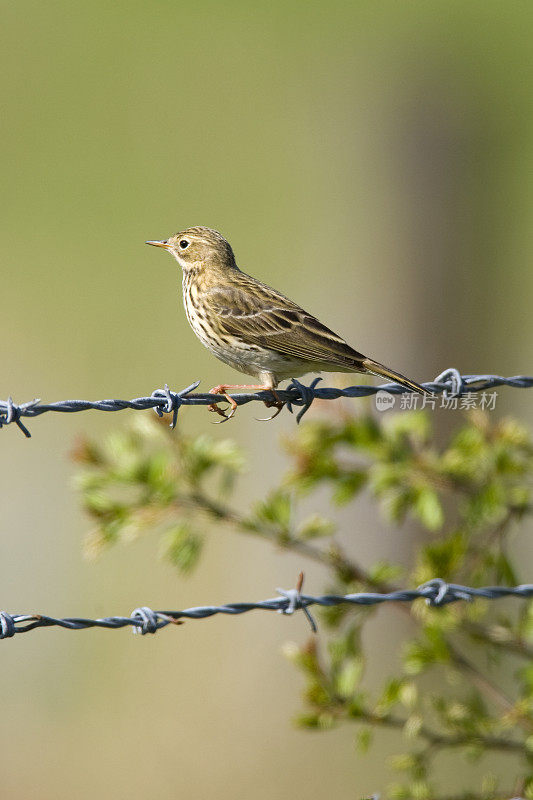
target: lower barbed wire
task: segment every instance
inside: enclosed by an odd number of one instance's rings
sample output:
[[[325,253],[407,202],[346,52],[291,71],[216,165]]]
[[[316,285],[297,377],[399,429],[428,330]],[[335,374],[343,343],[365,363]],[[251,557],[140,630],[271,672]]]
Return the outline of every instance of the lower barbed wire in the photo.
[[[69,630],[80,630],[97,627],[111,629],[128,627],[141,634],[152,634],[169,625],[180,625],[184,620],[203,619],[220,614],[233,616],[255,610],[274,611],[284,615],[291,615],[299,611],[304,613],[313,631],[317,631],[317,624],[308,610],[309,606],[329,607],[345,604],[370,606],[389,602],[396,603],[412,602],[421,599],[434,608],[437,614],[440,607],[456,602],[473,601],[477,599],[494,600],[510,597],[525,599],[533,597],[533,584],[523,584],[513,587],[500,586],[472,587],[449,583],[437,577],[414,589],[399,589],[388,592],[361,592],[344,595],[327,595],[315,596],[302,593],[303,573],[299,574],[296,589],[278,589],[279,596],[262,601],[230,603],[219,606],[201,606],[178,611],[155,611],[145,605],[135,609],[130,616],[114,616],[96,619],[68,617],[58,618],[36,614],[12,614],[0,610],[0,640],[41,627],[59,627]]]

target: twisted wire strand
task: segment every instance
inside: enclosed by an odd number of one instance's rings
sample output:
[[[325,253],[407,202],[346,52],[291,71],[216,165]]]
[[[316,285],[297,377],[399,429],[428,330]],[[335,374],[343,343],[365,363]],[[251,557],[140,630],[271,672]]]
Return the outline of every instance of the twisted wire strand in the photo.
[[[207,393],[194,393],[200,382],[196,381],[186,388],[176,392],[169,389],[168,385],[155,391],[150,395],[129,400],[107,399],[92,401],[74,399],[45,403],[38,399],[16,405],[10,396],[6,401],[0,400],[0,428],[14,422],[28,439],[31,435],[21,418],[34,418],[51,411],[66,413],[94,410],[111,412],[126,409],[140,410],[155,409],[160,417],[165,413],[172,414],[171,428],[175,426],[180,406],[195,405],[208,405],[221,401],[221,396]],[[279,399],[286,403],[289,411],[293,414],[293,407],[298,407],[297,422],[303,417],[315,399],[332,400],[343,397],[352,398],[369,396],[381,391],[396,395],[410,393],[409,389],[396,383],[388,383],[377,386],[367,385],[357,385],[342,389],[317,385],[322,379],[316,377],[308,387],[294,378],[287,388],[275,390]],[[533,376],[515,376],[507,377],[485,374],[463,375],[453,367],[441,373],[435,380],[420,384],[435,395],[442,394],[453,397],[463,396],[475,392],[482,392],[502,386],[517,388],[532,388]],[[263,390],[251,393],[237,393],[231,395],[239,406],[254,401],[272,401],[272,393]]]
[[[414,589],[401,589],[387,593],[365,592],[343,595],[330,595],[314,596],[301,593],[301,580],[298,588],[286,590],[280,589],[278,597],[256,602],[244,602],[230,603],[219,606],[201,606],[178,611],[155,611],[145,606],[134,610],[130,616],[114,616],[96,619],[78,618],[58,618],[37,614],[11,614],[0,610],[0,640],[41,627],[59,627],[71,630],[78,630],[96,627],[111,629],[131,627],[134,632],[142,634],[155,633],[160,629],[172,624],[181,624],[183,620],[203,619],[219,614],[236,616],[253,610],[274,611],[288,616],[301,609],[305,613],[313,631],[316,631],[316,624],[308,610],[310,606],[330,607],[345,604],[370,606],[390,602],[409,603],[419,599],[425,600],[428,605],[438,608],[455,602],[479,599],[495,600],[507,597],[524,598],[533,598],[533,584],[523,584],[515,587],[493,586],[475,588],[446,582],[438,577]]]

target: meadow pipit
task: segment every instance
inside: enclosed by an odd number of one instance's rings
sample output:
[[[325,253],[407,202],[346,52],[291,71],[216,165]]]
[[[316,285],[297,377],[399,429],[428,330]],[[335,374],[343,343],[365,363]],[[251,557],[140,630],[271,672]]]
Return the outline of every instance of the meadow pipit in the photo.
[[[228,420],[234,415],[237,404],[226,392],[237,388],[271,390],[274,400],[268,404],[277,408],[276,417],[283,405],[275,391],[280,381],[313,372],[349,372],[370,373],[387,378],[419,393],[427,393],[422,387],[413,381],[352,349],[342,338],[326,327],[317,319],[280,293],[241,271],[237,266],[231,246],[219,232],[205,227],[191,227],[165,240],[145,242],[168,250],[183,269],[183,300],[188,321],[200,341],[221,360],[240,372],[257,377],[262,383],[254,385],[221,384],[210,390],[212,394],[221,394],[230,404],[231,410],[228,416],[215,404],[209,408]]]

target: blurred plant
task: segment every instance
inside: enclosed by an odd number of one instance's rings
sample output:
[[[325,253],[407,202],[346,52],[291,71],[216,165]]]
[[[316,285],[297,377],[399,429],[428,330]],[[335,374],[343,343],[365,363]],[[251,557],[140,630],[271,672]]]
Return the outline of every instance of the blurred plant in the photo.
[[[323,565],[330,572],[328,591],[341,594],[362,590],[390,591],[407,584],[414,586],[435,577],[469,585],[518,583],[508,548],[509,536],[524,515],[531,513],[531,479],[533,475],[533,443],[527,431],[515,420],[490,421],[488,416],[474,411],[444,446],[437,447],[428,415],[419,412],[397,414],[349,416],[306,423],[284,444],[291,466],[276,489],[244,511],[231,502],[233,485],[245,461],[233,442],[186,436],[144,416],[130,428],[113,434],[103,445],[82,441],[74,454],[81,466],[77,478],[85,507],[96,524],[87,541],[87,551],[94,556],[107,546],[147,532],[159,532],[162,554],[183,572],[193,569],[201,553],[206,518],[245,534],[259,536]],[[533,603],[498,605],[479,601],[434,609],[421,602],[394,605],[411,626],[393,673],[377,693],[364,686],[368,655],[361,643],[364,626],[377,609],[340,606],[328,609],[323,616],[329,632],[325,649],[316,637],[304,646],[287,646],[287,655],[306,677],[306,711],[297,721],[302,727],[324,730],[346,722],[358,724],[358,749],[366,752],[377,729],[393,728],[402,733],[403,750],[390,761],[402,779],[389,787],[390,798],[440,799],[436,789],[440,754],[458,752],[471,761],[497,753],[511,758],[506,773],[515,777],[500,789],[497,769],[485,775],[481,785],[454,796],[458,800],[486,800],[519,794],[533,799]],[[367,569],[345,554],[337,539],[335,521],[315,515],[301,517],[300,502],[326,486],[331,493],[332,508],[354,502],[363,489],[378,502],[387,518],[398,527],[407,519],[416,520],[426,532],[411,569],[383,562]]]

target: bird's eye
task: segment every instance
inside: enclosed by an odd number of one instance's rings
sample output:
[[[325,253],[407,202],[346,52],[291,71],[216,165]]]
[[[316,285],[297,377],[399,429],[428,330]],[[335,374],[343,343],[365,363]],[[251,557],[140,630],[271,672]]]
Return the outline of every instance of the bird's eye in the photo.
[[[183,239],[179,241],[179,244],[181,249],[185,249],[189,246],[189,242],[187,240]]]

